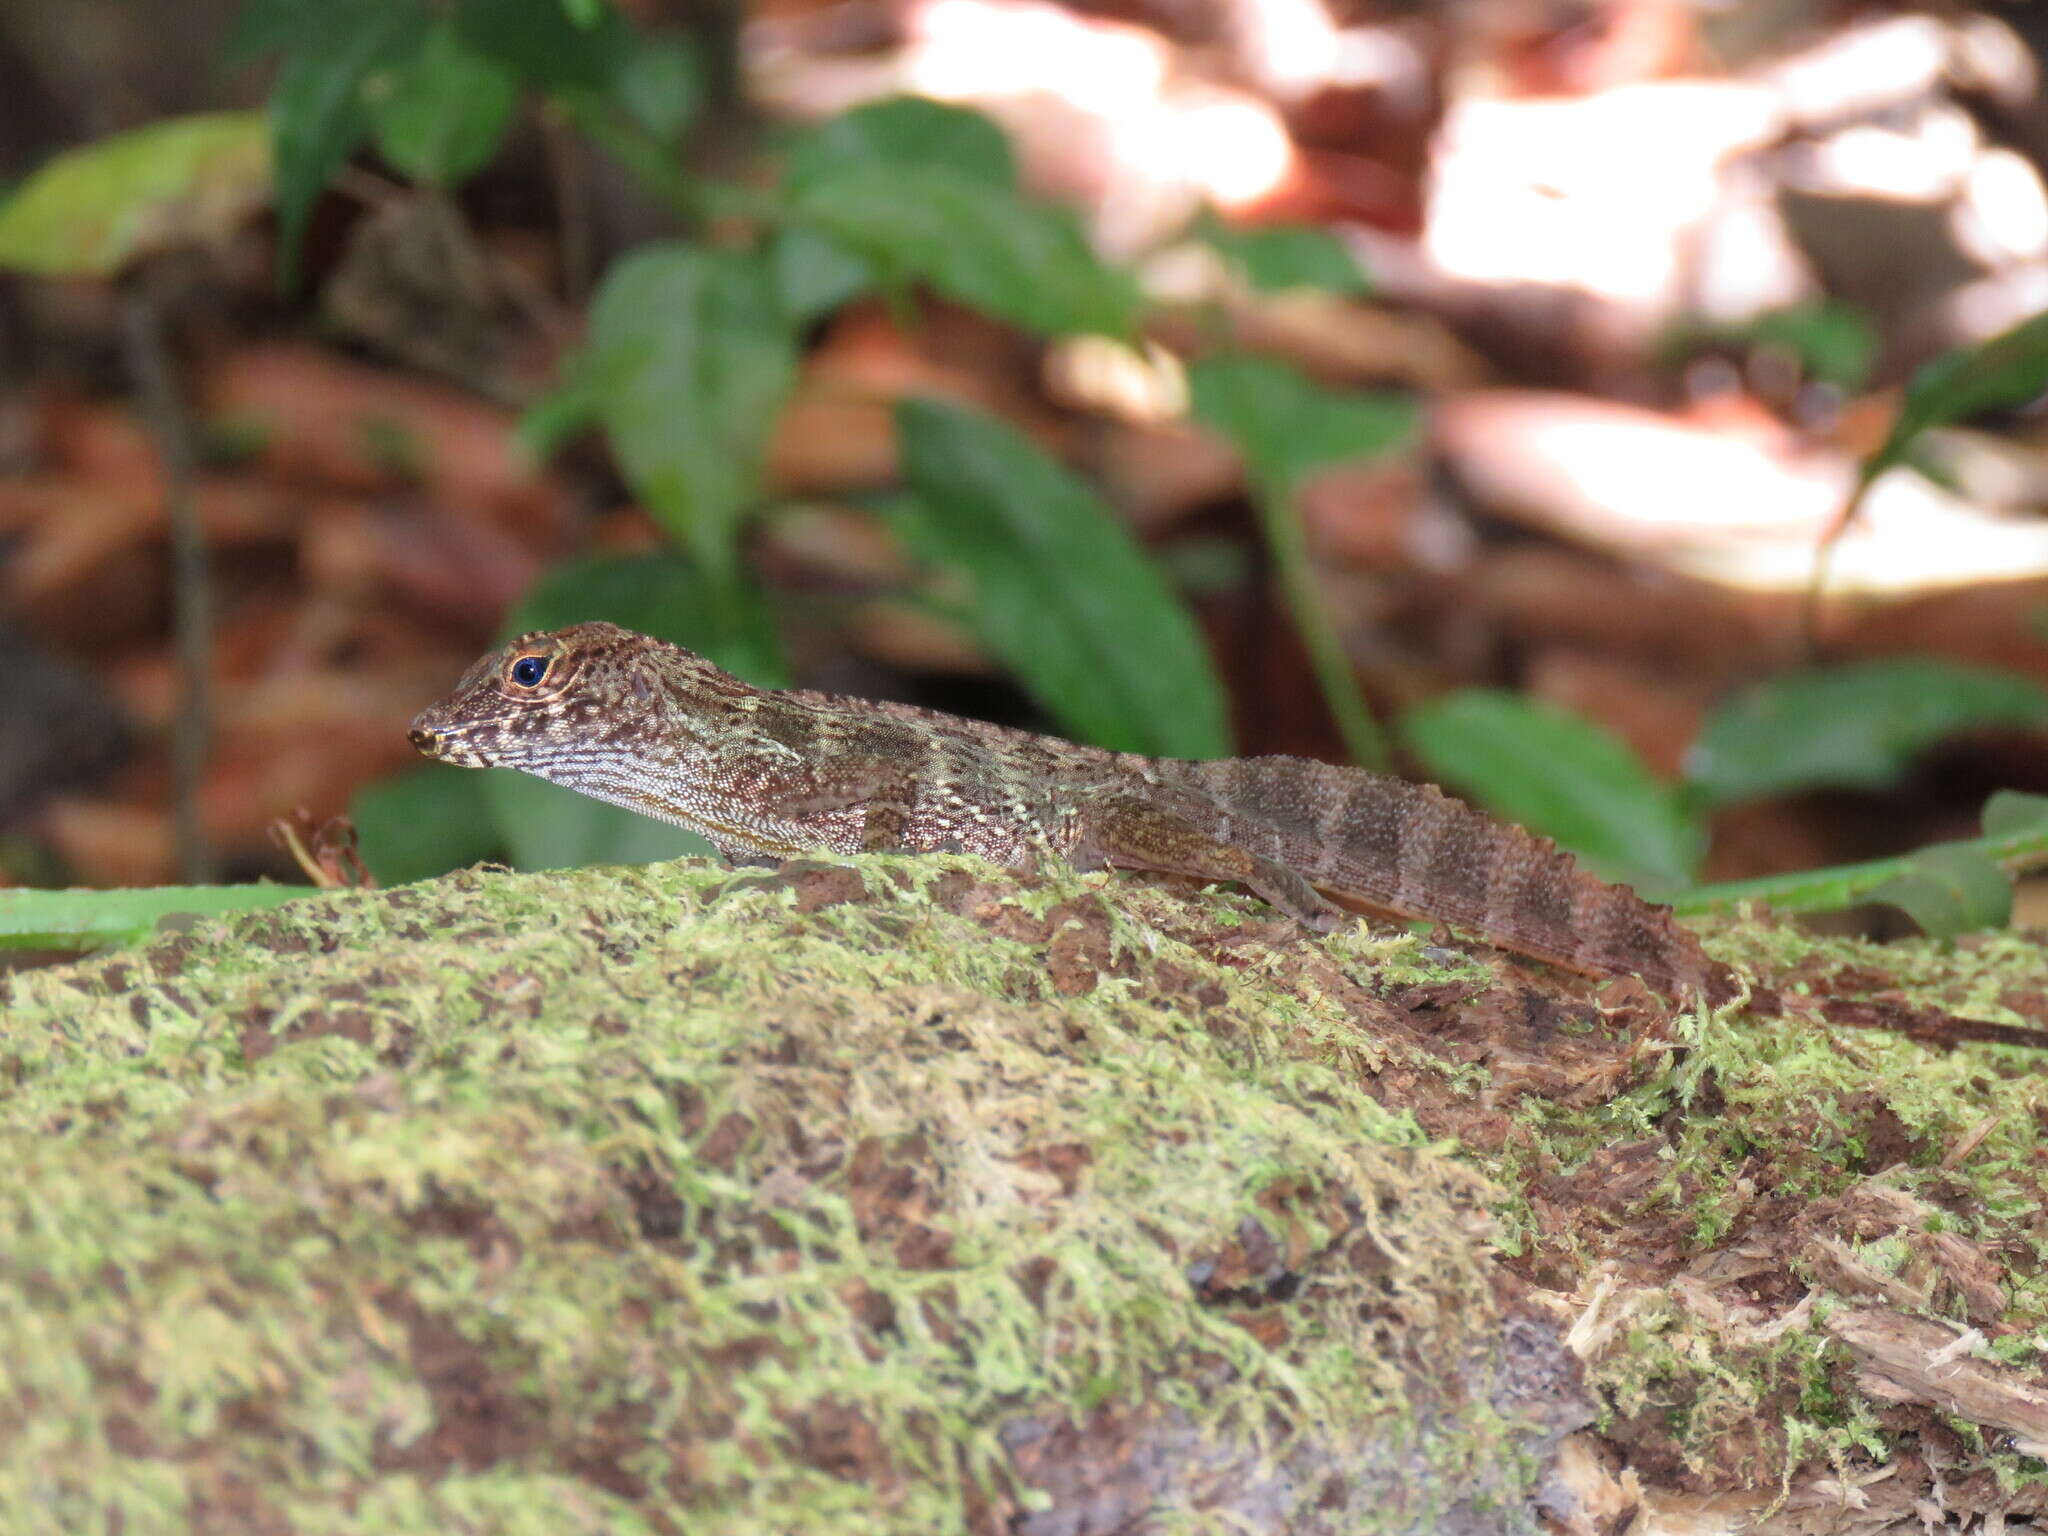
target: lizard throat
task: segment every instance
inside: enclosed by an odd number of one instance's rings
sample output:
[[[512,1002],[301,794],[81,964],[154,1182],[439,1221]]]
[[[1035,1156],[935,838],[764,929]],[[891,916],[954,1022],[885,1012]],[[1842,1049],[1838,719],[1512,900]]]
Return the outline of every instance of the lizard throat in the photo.
[[[574,782],[548,774],[539,775],[566,788],[650,818],[684,828],[710,840],[723,851],[737,850],[778,858],[796,857],[818,852],[817,844],[801,844],[777,837],[758,825],[744,825],[723,819],[692,806],[687,807],[634,790],[619,789],[587,782]]]

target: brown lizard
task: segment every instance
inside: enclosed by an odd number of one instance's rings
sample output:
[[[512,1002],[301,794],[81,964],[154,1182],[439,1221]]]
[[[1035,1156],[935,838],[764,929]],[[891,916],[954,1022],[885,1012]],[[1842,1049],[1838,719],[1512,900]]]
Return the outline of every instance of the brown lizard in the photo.
[[[819,852],[948,851],[975,854],[1008,868],[1031,871],[1047,860],[1239,883],[1316,930],[1328,932],[1360,910],[1452,923],[1510,951],[1594,976],[1636,976],[1663,994],[1724,1004],[1744,994],[1763,1012],[1806,1006],[1837,1022],[1893,1028],[1943,1045],[1969,1039],[2048,1047],[2048,1032],[1879,1002],[1787,1000],[1712,959],[1667,908],[1595,877],[1550,841],[1477,811],[1428,784],[1289,756],[1191,761],[1123,754],[897,703],[753,687],[684,648],[597,621],[524,637],[472,665],[448,696],[419,714],[409,735],[423,755],[454,765],[511,767],[702,834],[730,858],[747,863]]]

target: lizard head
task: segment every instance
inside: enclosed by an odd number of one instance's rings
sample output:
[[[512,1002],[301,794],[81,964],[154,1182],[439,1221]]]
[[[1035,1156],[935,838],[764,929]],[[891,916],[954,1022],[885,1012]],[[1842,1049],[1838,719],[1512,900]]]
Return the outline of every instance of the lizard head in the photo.
[[[420,753],[435,760],[465,767],[509,766],[559,780],[574,777],[568,770],[596,744],[614,746],[629,723],[646,717],[655,686],[648,669],[649,653],[673,647],[606,622],[590,622],[555,631],[529,633],[471,665],[447,696],[425,709],[413,721],[408,735]]]

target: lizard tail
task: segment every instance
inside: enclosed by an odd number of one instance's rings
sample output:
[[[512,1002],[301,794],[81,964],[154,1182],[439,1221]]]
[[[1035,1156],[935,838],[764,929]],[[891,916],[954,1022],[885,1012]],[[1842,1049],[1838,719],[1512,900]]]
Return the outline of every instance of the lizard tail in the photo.
[[[1696,994],[1719,1006],[1740,995],[1743,983],[1730,968],[1711,958],[1667,906],[1645,900],[1628,887],[1602,882],[1549,840],[1484,814],[1431,786],[1301,758],[1151,764],[1163,786],[1195,790],[1242,824],[1231,837],[1298,871],[1332,899],[1409,917],[1449,921],[1499,946],[1572,970],[1600,976],[1634,975],[1673,998]],[[2048,1029],[1997,1023],[1899,1003],[1838,998],[1789,998],[1768,988],[1753,988],[1748,1006],[1764,1014],[1812,1014],[1837,1025],[1886,1030],[1943,1048],[1974,1041],[2048,1049]]]
[[[1626,886],[1601,881],[1548,839],[1491,817],[1429,785],[1306,759],[1270,757],[1151,765],[1162,785],[1195,790],[1247,825],[1233,836],[1269,832],[1271,847],[1258,850],[1297,870],[1334,900],[1415,918],[1446,920],[1498,945],[1569,969],[1597,975],[1636,975],[1669,994],[1697,991],[1720,1003],[1738,991],[1732,973],[1710,958],[1666,906],[1647,901]]]

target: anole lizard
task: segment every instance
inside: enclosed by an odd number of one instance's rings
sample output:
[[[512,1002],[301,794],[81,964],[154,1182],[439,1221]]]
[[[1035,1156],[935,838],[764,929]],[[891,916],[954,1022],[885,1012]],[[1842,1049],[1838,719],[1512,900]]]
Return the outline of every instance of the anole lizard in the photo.
[[[510,767],[701,833],[733,860],[772,861],[813,852],[958,851],[1021,871],[1058,859],[1085,871],[1107,867],[1237,882],[1317,931],[1330,931],[1360,909],[1451,923],[1522,955],[1598,976],[1635,976],[1666,995],[1726,1003],[1746,991],[1741,977],[1709,956],[1667,908],[1593,876],[1548,840],[1479,812],[1429,785],[1290,756],[1189,761],[1123,754],[906,705],[753,687],[685,649],[602,622],[529,634],[472,665],[449,696],[419,714],[409,734],[422,754],[453,765]],[[1804,1005],[1837,1022],[1900,1029],[1943,1044],[1969,1039],[2048,1047],[2048,1032],[1879,1002],[1789,1000],[1762,987],[1747,987],[1751,1006],[1770,1013]]]

